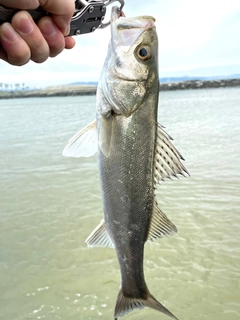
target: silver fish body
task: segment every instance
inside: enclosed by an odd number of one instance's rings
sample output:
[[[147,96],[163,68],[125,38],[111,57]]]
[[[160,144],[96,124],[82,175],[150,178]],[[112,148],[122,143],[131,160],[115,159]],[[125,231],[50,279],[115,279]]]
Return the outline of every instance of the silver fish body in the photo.
[[[81,156],[85,153],[78,152],[84,145],[93,150],[98,149],[99,168],[103,202],[104,219],[100,224],[90,235],[86,241],[89,246],[104,246],[108,245],[115,248],[121,272],[121,285],[116,304],[114,316],[115,319],[135,309],[147,306],[162,312],[175,319],[176,317],[151,295],[145,282],[143,265],[144,257],[144,246],[147,241],[166,236],[173,235],[177,230],[175,226],[158,207],[154,192],[158,181],[187,172],[181,161],[182,157],[170,141],[170,137],[157,122],[158,97],[159,93],[158,58],[158,40],[153,18],[146,16],[133,18],[119,17],[117,9],[113,8],[111,25],[112,35],[107,57],[100,78],[97,94],[97,106],[96,127],[93,123],[71,139],[63,154],[67,156]],[[85,139],[87,131],[92,132],[90,136],[95,138]],[[97,142],[92,141],[97,137]]]

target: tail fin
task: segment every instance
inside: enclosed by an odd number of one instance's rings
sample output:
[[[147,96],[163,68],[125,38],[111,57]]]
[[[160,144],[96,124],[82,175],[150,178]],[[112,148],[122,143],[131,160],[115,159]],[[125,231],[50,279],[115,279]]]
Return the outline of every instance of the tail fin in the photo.
[[[154,309],[163,313],[171,317],[176,320],[178,320],[172,313],[159,302],[150,294],[147,299],[147,300],[142,299],[138,299],[126,297],[123,294],[122,289],[120,289],[115,307],[114,318],[116,320],[120,317],[134,310],[135,309],[141,309],[145,307],[148,307]]]

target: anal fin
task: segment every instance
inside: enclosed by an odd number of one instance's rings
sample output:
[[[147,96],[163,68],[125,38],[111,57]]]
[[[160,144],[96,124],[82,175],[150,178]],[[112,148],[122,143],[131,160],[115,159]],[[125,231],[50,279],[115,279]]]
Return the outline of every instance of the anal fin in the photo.
[[[148,236],[148,240],[153,241],[158,238],[160,238],[164,236],[171,236],[177,233],[177,228],[168,218],[159,208],[157,203],[154,199],[154,204],[152,217]]]

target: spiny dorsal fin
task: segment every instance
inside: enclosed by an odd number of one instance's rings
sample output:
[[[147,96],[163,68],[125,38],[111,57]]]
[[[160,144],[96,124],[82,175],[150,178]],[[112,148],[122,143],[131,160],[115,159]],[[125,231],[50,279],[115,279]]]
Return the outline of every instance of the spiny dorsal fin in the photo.
[[[154,181],[156,185],[160,180],[164,181],[165,178],[171,178],[172,176],[177,177],[178,174],[185,176],[185,173],[189,174],[187,170],[182,163],[181,160],[185,160],[184,159],[177,149],[174,146],[171,142],[172,138],[164,131],[162,126],[158,123],[157,132],[157,136],[155,150],[155,162]]]
[[[103,247],[110,246],[108,247],[114,248],[114,245],[107,231],[104,220],[103,219],[100,223],[92,232],[88,237],[85,242],[86,243],[87,243],[89,247],[94,247],[98,246]]]
[[[64,149],[62,153],[63,156],[70,157],[89,157],[95,154],[97,151],[98,144],[97,143],[97,133],[96,120],[95,120],[81,130],[70,139],[68,143]]]
[[[160,238],[164,236],[170,236],[174,235],[177,231],[176,227],[167,217],[159,208],[157,203],[155,199],[154,201],[153,213],[152,215],[149,232],[148,236],[148,240],[153,241],[158,238]]]

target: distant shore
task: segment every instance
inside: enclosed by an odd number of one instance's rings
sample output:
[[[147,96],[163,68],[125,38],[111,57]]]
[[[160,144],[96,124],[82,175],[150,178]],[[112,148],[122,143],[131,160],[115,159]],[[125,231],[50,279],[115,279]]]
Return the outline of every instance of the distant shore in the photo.
[[[90,95],[95,95],[96,93],[97,86],[78,85],[74,86],[66,86],[50,87],[45,89],[35,90],[10,91],[0,91],[0,99],[26,98],[35,97],[55,97],[59,96],[61,97],[65,96]],[[203,81],[197,80],[187,81],[181,82],[167,83],[160,84],[160,91],[186,90],[191,89],[219,88],[230,87],[240,87],[240,79],[225,79],[223,80],[215,80]]]

